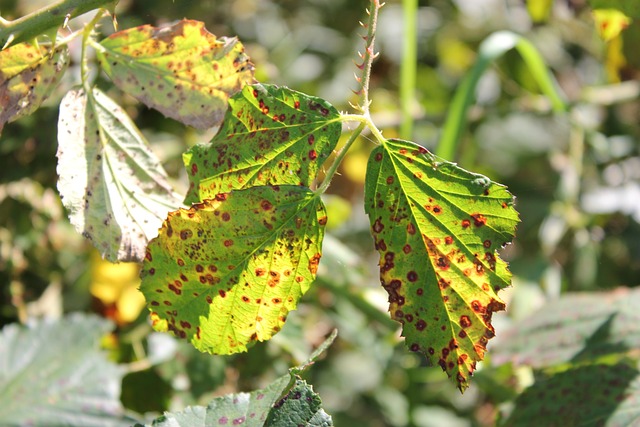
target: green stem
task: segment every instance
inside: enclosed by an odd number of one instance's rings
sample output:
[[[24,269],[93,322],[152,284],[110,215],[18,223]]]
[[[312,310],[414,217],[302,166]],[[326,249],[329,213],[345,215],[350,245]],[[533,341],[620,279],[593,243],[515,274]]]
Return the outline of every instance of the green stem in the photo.
[[[89,72],[87,56],[87,47],[90,43],[91,39],[91,34],[98,23],[103,16],[105,11],[101,8],[88,25],[86,25],[83,30],[82,42],[81,59],[80,61],[82,85],[88,97],[91,98],[92,90],[88,77]]]
[[[369,114],[366,114],[341,114],[340,120],[344,122],[354,121],[366,124],[369,129],[378,142],[382,144],[387,140],[382,134],[382,133],[373,122]]]
[[[358,80],[361,85],[360,89],[357,93],[362,94],[362,104],[354,107],[363,114],[369,113],[369,107],[371,102],[369,98],[369,85],[373,60],[377,57],[377,53],[374,52],[375,36],[377,24],[378,13],[382,5],[378,0],[371,0],[371,10],[367,11],[369,15],[369,21],[365,24],[360,23],[367,31],[367,35],[362,38],[365,40],[365,52],[359,54],[363,62],[357,66],[362,70],[362,76]]]
[[[554,111],[561,112],[568,110],[565,98],[549,71],[543,59],[533,44],[521,36],[507,31],[503,31],[492,34],[481,44],[478,59],[469,73],[457,89],[450,107],[437,150],[435,154],[450,161],[454,159],[461,136],[466,127],[467,117],[467,112],[472,102],[477,84],[481,76],[491,63],[503,54],[513,48],[519,52],[542,91],[550,100]]]
[[[367,35],[362,37],[365,41],[365,52],[360,54],[362,61],[357,67],[362,70],[362,76],[357,78],[361,85],[360,89],[357,93],[362,96],[362,105],[351,105],[362,114],[342,114],[339,120],[343,122],[356,121],[360,123],[357,128],[353,131],[348,140],[343,147],[338,153],[334,161],[329,168],[323,181],[316,191],[317,194],[323,194],[328,188],[342,161],[350,148],[367,125],[369,127],[373,135],[382,143],[385,139],[372,121],[369,112],[369,107],[371,102],[369,98],[369,86],[372,64],[377,55],[374,51],[376,29],[379,9],[384,5],[378,0],[371,0],[371,8],[367,11],[369,18],[366,24],[360,23],[367,31]]]
[[[329,186],[340,165],[346,154],[355,141],[361,133],[366,125],[366,122],[361,122],[357,128],[352,132],[348,140],[342,148],[338,153],[336,157],[326,174],[325,178],[322,183],[316,191],[317,194],[321,194],[325,193]]]
[[[402,61],[400,67],[400,100],[402,115],[402,120],[400,128],[400,137],[409,141],[412,137],[413,120],[412,111],[416,81],[417,47],[417,12],[418,4],[417,0],[403,0],[404,24],[403,49]]]
[[[17,43],[27,41],[54,28],[62,25],[67,17],[71,19],[92,10],[102,7],[110,6],[114,7],[118,0],[61,0],[39,10],[13,21],[0,20],[0,47],[4,48]]]

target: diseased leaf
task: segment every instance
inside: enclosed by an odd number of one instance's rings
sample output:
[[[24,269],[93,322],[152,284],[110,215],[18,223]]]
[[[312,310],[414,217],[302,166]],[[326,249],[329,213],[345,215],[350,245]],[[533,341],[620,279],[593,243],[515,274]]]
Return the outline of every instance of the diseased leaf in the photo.
[[[28,43],[21,43],[0,51],[0,133],[4,124],[33,113],[50,94],[56,86],[67,67],[69,57],[67,48],[63,46],[50,53],[43,47]]]
[[[290,391],[276,403],[271,411],[264,425],[271,427],[288,427],[293,426],[326,427],[333,426],[332,418],[324,411],[320,397],[304,380],[297,379]]]
[[[119,88],[149,106],[176,120],[200,129],[209,128],[219,125],[227,108],[228,97],[247,84],[253,82],[253,67],[244,51],[242,44],[235,38],[217,38],[206,30],[202,21],[182,20],[172,26],[161,28],[146,25],[114,33],[96,46],[98,59],[101,66]]]
[[[377,250],[380,254],[380,271],[382,285],[389,295],[391,317],[402,323],[407,346],[413,351],[423,351],[431,363],[438,363],[464,392],[477,362],[483,359],[488,340],[495,335],[491,322],[492,313],[506,307],[496,292],[510,284],[510,275],[506,263],[498,257],[497,250],[512,240],[518,216],[513,206],[513,198],[503,186],[492,182],[486,177],[468,172],[449,162],[440,162],[425,149],[411,142],[390,140],[372,151],[369,161],[365,186],[366,208]]]
[[[309,426],[333,426],[330,416],[325,413],[321,406],[320,397],[303,381],[297,375],[311,365],[333,341],[336,336],[335,330],[304,364],[290,369],[288,374],[279,378],[263,389],[247,393],[232,394],[216,398],[207,407],[197,406],[187,408],[183,411],[175,413],[166,413],[161,417],[155,420],[148,426],[161,427],[186,427],[197,426],[240,425],[248,427],[304,425]],[[296,420],[296,423],[283,423],[287,420]]]
[[[183,411],[175,413],[168,413],[152,422],[150,426],[159,427],[188,427],[195,426],[240,425],[248,427],[259,427],[265,425],[265,421],[272,407],[278,400],[282,392],[290,387],[291,377],[287,375],[276,380],[264,389],[246,393],[229,394],[212,400],[207,407],[200,406],[188,407]]]
[[[220,194],[214,199],[195,204],[188,210],[183,209],[170,213],[157,238],[149,243],[141,275],[142,281],[141,289],[147,300],[154,326],[158,330],[170,330],[177,336],[189,339],[198,350],[219,354],[230,354],[244,351],[257,341],[267,340],[280,330],[289,311],[295,309],[299,299],[308,289],[315,277],[320,257],[326,214],[324,207],[318,195],[303,187],[283,186],[279,187],[257,187]]]
[[[610,293],[568,294],[555,301],[547,303],[542,310],[523,320],[504,333],[497,339],[492,348],[492,363],[499,365],[508,362],[512,362],[517,365],[526,365],[536,368],[543,368],[569,362],[584,362],[608,355],[623,355],[633,349],[640,348],[640,314],[637,309],[640,304],[640,289],[627,289],[623,288]]]
[[[552,427],[579,426],[596,426],[619,427],[636,426],[640,421],[640,374],[637,369],[621,364],[611,366],[598,364],[578,367],[541,379],[518,396],[511,416],[501,425],[512,427],[547,426]]]
[[[337,144],[341,131],[338,112],[327,101],[282,87],[257,84],[245,88],[229,100],[230,107],[220,130],[210,143],[194,146],[183,157],[191,185],[185,201],[191,203],[213,197],[218,193],[259,185],[292,185],[311,186],[319,168],[329,156]]]
[[[69,92],[62,100],[58,125],[58,187],[64,206],[69,210],[71,222],[80,233],[92,242],[104,257],[111,261],[141,261],[144,257],[146,245],[149,239],[157,235],[157,231],[168,211],[180,205],[179,196],[173,192],[164,170],[143,136],[121,107],[96,88],[89,98],[81,88]]]
[[[125,420],[124,411],[119,399],[121,382],[125,370],[107,360],[105,353],[98,350],[101,337],[112,329],[111,323],[97,317],[75,314],[55,322],[38,322],[28,327],[13,325],[6,326],[0,334],[0,419],[3,426],[51,425],[51,424],[83,427],[131,425],[131,420]]]

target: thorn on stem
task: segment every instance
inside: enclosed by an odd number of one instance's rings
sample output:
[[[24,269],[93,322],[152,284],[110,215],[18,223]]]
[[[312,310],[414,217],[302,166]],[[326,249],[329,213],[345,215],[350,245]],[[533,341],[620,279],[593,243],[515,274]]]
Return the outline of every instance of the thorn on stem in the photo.
[[[12,43],[15,38],[15,34],[13,33],[7,37],[7,40],[5,44],[2,48],[3,49],[7,48],[7,46],[8,46]]]

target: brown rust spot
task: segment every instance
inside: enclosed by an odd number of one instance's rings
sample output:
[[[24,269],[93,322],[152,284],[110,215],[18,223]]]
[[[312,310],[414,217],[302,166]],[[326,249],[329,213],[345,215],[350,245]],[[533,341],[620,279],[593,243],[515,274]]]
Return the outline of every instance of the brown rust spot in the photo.
[[[311,273],[315,275],[317,271],[319,263],[321,258],[321,254],[320,253],[316,253],[309,261],[309,263],[308,268]]]

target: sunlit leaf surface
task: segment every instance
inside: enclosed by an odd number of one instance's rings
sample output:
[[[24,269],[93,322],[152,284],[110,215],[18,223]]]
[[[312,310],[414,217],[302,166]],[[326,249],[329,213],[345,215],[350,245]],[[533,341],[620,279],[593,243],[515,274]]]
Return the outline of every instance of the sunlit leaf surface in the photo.
[[[36,110],[55,88],[68,65],[68,52],[66,47],[60,47],[50,54],[45,48],[29,43],[21,43],[0,51],[0,133],[5,123],[11,122],[29,114]]]
[[[184,156],[185,164],[191,185],[185,202],[190,203],[214,197],[218,193],[258,185],[295,185],[310,186],[319,168],[332,152],[338,141],[341,131],[338,112],[326,101],[285,88],[271,85],[249,85],[229,100],[230,107],[220,130],[210,143],[194,146]]]
[[[327,218],[324,207],[318,195],[302,187],[283,186],[279,187],[257,187],[220,194],[214,199],[195,204],[188,210],[183,209],[170,213],[157,238],[150,242],[143,267],[141,289],[148,302],[154,326],[157,330],[170,330],[177,336],[189,339],[199,350],[219,354],[228,354],[244,351],[257,341],[267,340],[281,329],[290,310],[295,309],[299,299],[308,289],[315,277],[321,255],[321,244]]]
[[[467,387],[477,362],[483,359],[488,340],[495,335],[491,321],[492,313],[505,307],[497,292],[510,284],[510,275],[505,262],[498,257],[497,250],[512,239],[519,216],[513,207],[513,198],[503,186],[492,182],[486,177],[468,172],[449,162],[440,162],[425,149],[411,142],[388,140],[372,152],[368,165],[365,208],[369,216],[376,247],[380,254],[380,272],[382,285],[389,295],[391,317],[403,324],[403,335],[410,350],[423,352],[432,363],[440,365],[463,391]]]
[[[97,55],[101,66],[119,88],[167,116],[197,128],[207,128],[219,125],[226,111],[228,98],[246,84],[253,82],[253,67],[244,51],[243,45],[234,38],[217,38],[206,30],[202,21],[183,20],[171,26],[162,28],[145,25],[115,33],[97,45]]]

